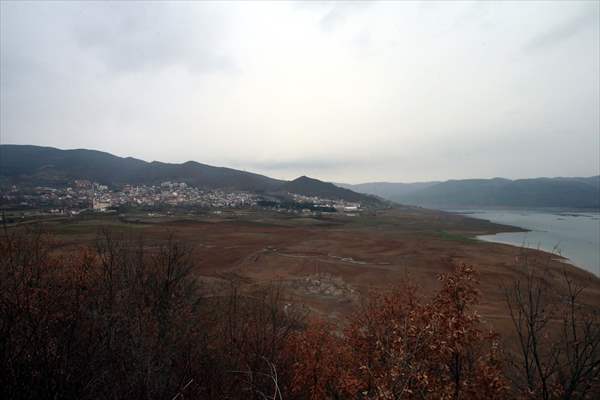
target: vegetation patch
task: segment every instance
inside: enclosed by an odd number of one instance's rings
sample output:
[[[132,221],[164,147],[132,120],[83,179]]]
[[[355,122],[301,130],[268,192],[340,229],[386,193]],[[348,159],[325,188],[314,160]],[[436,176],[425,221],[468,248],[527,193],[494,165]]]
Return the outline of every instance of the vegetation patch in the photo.
[[[474,244],[479,242],[475,239],[464,235],[452,233],[443,230],[439,232],[439,237],[444,240],[453,241],[464,243]]]

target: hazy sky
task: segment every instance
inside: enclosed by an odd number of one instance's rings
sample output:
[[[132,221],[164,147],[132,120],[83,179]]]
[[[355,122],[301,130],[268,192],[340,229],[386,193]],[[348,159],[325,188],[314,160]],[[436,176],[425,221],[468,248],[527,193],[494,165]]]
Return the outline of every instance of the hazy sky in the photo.
[[[323,179],[355,183],[365,181],[408,181],[477,177],[589,176],[600,173],[600,5],[599,1],[507,2],[383,2],[369,3],[195,2],[177,3],[1,2],[0,122],[2,143],[47,145],[62,148],[90,148],[143,159],[176,162],[191,160],[253,171],[280,178],[292,178],[304,174]]]

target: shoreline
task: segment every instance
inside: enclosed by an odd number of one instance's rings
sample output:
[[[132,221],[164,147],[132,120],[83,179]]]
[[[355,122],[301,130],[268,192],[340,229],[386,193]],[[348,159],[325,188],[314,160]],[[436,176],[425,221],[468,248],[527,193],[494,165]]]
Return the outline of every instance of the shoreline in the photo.
[[[474,235],[473,238],[482,242],[500,244],[520,248],[542,252],[559,262],[589,273],[595,277],[600,277],[600,268],[589,265],[581,260],[576,260],[571,257],[560,253],[560,248],[557,244],[551,247],[543,244],[543,240],[537,241],[537,247],[525,240],[525,235],[521,243],[509,238],[505,239],[498,236],[504,234],[527,234],[531,232],[557,234],[561,234],[561,231],[540,230],[523,226],[513,225],[509,225],[497,222],[490,218],[478,217],[472,216],[496,211],[520,211],[516,209],[479,209],[481,210],[457,211],[451,213],[465,216],[466,217],[486,221],[493,224],[507,227],[508,229],[500,231]],[[560,213],[554,208],[552,213],[549,209],[519,209],[522,211],[528,211],[532,213],[538,213],[551,215],[555,215],[559,217],[586,217],[596,221],[597,217],[587,214],[591,211],[579,211],[576,215],[574,210],[567,211],[563,209]]]

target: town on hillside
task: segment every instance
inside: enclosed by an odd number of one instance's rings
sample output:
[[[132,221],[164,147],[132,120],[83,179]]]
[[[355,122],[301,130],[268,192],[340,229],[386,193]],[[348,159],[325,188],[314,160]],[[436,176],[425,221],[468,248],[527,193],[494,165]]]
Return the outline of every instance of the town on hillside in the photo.
[[[203,189],[182,182],[166,181],[156,185],[136,185],[126,184],[117,188],[83,179],[76,179],[67,187],[52,187],[42,186],[28,187],[13,185],[0,195],[0,204],[6,210],[21,211],[23,216],[32,214],[41,215],[77,215],[83,212],[108,213],[134,209],[146,212],[151,216],[157,211],[170,210],[169,214],[179,208],[191,208],[211,210],[228,209],[266,209],[313,216],[322,213],[342,212],[352,217],[361,211],[361,203],[346,201],[342,199],[330,199],[291,193],[283,193],[279,195],[267,195],[254,193],[247,191],[220,189]]]

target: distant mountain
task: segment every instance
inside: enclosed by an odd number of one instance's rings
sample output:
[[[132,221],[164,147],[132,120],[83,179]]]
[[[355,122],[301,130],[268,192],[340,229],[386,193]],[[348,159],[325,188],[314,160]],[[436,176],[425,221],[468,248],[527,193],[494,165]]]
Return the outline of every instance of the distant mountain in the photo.
[[[126,184],[154,184],[166,181],[185,182],[194,186],[212,189],[218,188],[249,191],[263,193],[288,192],[309,196],[317,196],[349,201],[370,202],[378,202],[373,197],[351,191],[314,179],[302,177],[290,182],[248,172],[222,167],[216,167],[191,161],[180,164],[145,161],[129,157],[125,158],[99,151],[83,149],[69,150],[27,145],[0,145],[0,184],[55,185],[66,185],[76,179],[85,179],[112,186]]]
[[[428,182],[406,183],[374,182],[369,183],[355,184],[336,183],[335,185],[361,193],[365,193],[374,195],[391,200],[397,199],[425,188],[435,185],[440,182]]]
[[[348,186],[359,192],[379,195],[387,199],[401,203],[435,208],[486,207],[553,207],[576,208],[600,208],[600,176],[578,178],[543,178],[511,180],[501,178],[485,179],[451,180],[444,182],[431,182],[423,183],[421,187],[415,184],[390,183],[383,187],[376,183]]]

